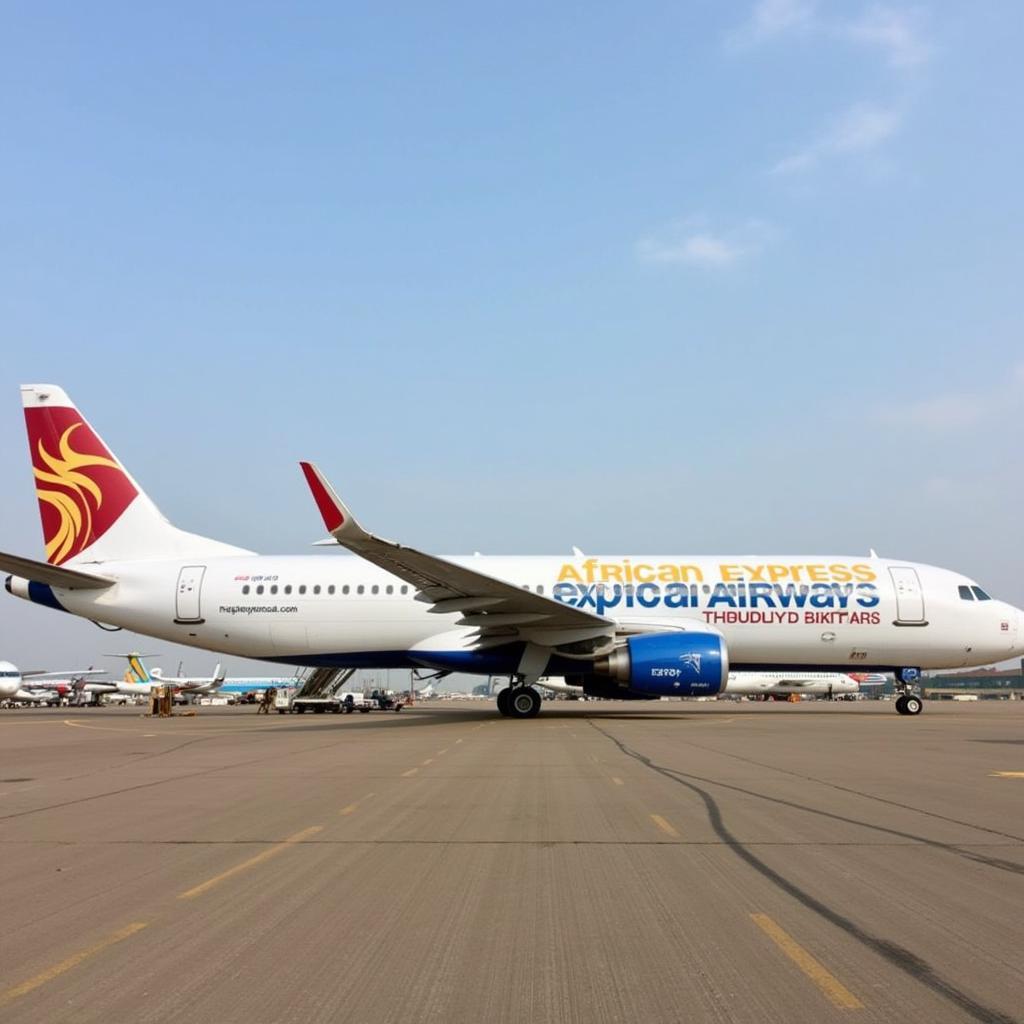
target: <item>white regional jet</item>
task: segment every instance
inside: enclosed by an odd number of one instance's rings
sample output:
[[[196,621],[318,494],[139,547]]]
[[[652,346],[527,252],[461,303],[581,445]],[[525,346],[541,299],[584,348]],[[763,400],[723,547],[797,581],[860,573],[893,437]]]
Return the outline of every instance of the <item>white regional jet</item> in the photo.
[[[830,697],[838,695],[861,692],[864,688],[884,685],[887,678],[883,675],[865,675],[858,673],[825,672],[799,669],[787,671],[730,672],[722,693],[764,697],[785,697],[795,693]],[[584,692],[582,685],[570,685],[563,679],[545,677],[537,684],[556,693],[579,695]]]
[[[0,661],[0,701],[9,701],[41,703],[50,702],[72,691],[77,691],[86,677],[107,674],[104,670],[57,671],[53,672],[38,671],[22,672],[13,663],[6,661]]]
[[[358,523],[314,465],[301,466],[329,534],[358,558],[332,555],[266,556],[177,529],[165,519],[58,386],[31,384],[21,389],[45,542],[46,562],[0,554],[9,593],[45,606],[176,643],[292,665],[414,669],[509,675],[511,684],[498,695],[498,709],[513,718],[536,715],[542,699],[533,685],[543,674],[564,675],[596,696],[711,695],[723,691],[730,671],[772,671],[815,667],[824,671],[893,671],[904,692],[895,705],[902,714],[918,714],[923,704],[913,689],[922,669],[983,665],[1024,653],[1021,611],[989,596],[961,573],[900,560],[843,556],[683,555],[592,557],[437,557],[373,535]]]
[[[166,677],[160,668],[148,669],[143,662],[144,655],[133,652],[110,656],[127,659],[129,666],[122,681],[116,684],[117,691],[124,694],[148,696],[151,692],[153,686],[168,686],[176,690],[196,694],[207,694],[218,691],[226,677],[221,665],[217,664],[212,677]]]

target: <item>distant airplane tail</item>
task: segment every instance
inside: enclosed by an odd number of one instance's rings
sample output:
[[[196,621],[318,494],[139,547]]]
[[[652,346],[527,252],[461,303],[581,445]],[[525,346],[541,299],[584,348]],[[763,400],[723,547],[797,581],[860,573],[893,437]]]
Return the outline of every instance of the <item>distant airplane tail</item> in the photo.
[[[182,531],[170,524],[93,429],[59,386],[38,384],[21,386],[29,445],[45,543],[46,559],[51,565],[75,563],[220,555],[243,552],[238,548]]]
[[[129,653],[112,654],[108,657],[127,659],[128,667],[123,678],[125,683],[133,684],[150,683],[158,681],[160,673],[158,668],[151,673],[145,665],[142,659],[146,656],[136,652],[127,652]]]

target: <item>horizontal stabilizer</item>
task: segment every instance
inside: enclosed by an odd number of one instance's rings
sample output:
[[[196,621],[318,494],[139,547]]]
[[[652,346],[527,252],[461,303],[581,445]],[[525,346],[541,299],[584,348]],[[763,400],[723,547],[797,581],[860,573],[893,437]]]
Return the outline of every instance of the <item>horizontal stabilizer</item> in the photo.
[[[0,571],[7,572],[22,578],[64,589],[104,589],[113,585],[116,581],[106,577],[64,568],[6,553],[0,551]]]

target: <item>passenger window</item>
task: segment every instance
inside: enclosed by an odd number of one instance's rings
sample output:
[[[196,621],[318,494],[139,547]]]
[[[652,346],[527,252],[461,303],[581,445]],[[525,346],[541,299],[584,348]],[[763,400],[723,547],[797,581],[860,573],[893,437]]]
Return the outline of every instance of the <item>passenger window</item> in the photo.
[[[242,593],[246,595],[250,593],[250,587],[247,583],[246,585],[244,585],[242,589]]]
[[[544,589],[543,585],[538,585],[537,589],[537,593],[541,595],[545,594],[544,593]]]
[[[394,589],[393,585],[387,585],[386,590],[387,595],[392,595],[394,591]]]
[[[348,595],[350,591],[350,586],[348,585],[343,585],[342,590],[343,595]]]
[[[401,594],[405,595],[406,594],[408,593],[408,586],[404,585],[401,588]]]
[[[284,594],[289,595],[292,593],[292,585],[285,585],[283,589]]]
[[[959,595],[962,600],[973,601],[974,597],[969,586],[965,585],[960,585],[958,588]]]
[[[258,585],[256,589],[256,593],[261,596],[264,592],[264,586],[262,585]]]
[[[270,593],[276,595],[278,591],[278,586],[275,584],[270,587]]]
[[[300,595],[304,595],[306,592],[306,585],[300,585],[298,589],[298,591]]]
[[[978,586],[972,586],[972,590],[978,601],[987,601],[991,599],[987,593]]]
[[[335,585],[329,585],[327,589],[328,594],[330,595],[334,595],[335,593]]]
[[[315,595],[319,595],[321,591],[321,586],[319,585],[314,585],[313,590],[313,594]]]
[[[373,585],[371,589],[371,593],[375,595],[379,593],[379,586],[377,585]]]
[[[363,594],[365,589],[363,584],[361,584],[357,586],[357,594],[361,595]]]

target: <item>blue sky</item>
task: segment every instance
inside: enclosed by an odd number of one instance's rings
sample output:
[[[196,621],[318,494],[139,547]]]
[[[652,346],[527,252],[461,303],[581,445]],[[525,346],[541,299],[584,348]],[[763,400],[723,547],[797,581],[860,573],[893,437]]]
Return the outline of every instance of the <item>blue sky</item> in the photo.
[[[867,551],[960,567],[1009,600],[1024,605],[1019,563],[1024,350],[1021,313],[1023,9],[1018,3],[694,2],[667,4],[397,4],[371,10],[333,4],[179,4],[161,11],[134,4],[10,4],[0,45],[4,158],[0,163],[0,295],[7,402],[0,403],[0,463],[10,484],[0,515],[0,548],[38,556],[40,540],[16,389],[24,380],[61,383],[168,516],[184,527],[266,551],[301,551],[322,532],[295,463],[316,458],[362,519],[378,531],[439,552],[679,551]],[[0,615],[0,657],[82,661],[107,648],[93,628],[7,600]],[[209,658],[191,653],[185,667],[197,672]]]

